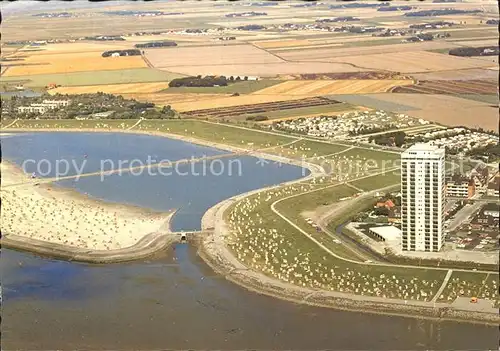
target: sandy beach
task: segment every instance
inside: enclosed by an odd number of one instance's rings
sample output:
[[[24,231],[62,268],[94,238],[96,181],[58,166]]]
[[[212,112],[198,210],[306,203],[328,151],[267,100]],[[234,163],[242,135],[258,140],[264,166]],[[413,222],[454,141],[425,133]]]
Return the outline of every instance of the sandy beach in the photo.
[[[4,188],[10,184],[20,183],[27,180],[27,176],[18,168],[14,165],[4,161],[1,165],[2,185],[1,195],[2,199],[2,209],[1,213],[2,231],[6,239],[18,237],[54,244],[64,245],[69,248],[102,251],[116,250],[130,247],[134,245],[147,235],[153,233],[162,233],[166,234],[170,232],[169,221],[173,213],[158,213],[127,205],[110,204],[105,202],[91,199],[75,191],[48,185],[37,185],[32,184]]]

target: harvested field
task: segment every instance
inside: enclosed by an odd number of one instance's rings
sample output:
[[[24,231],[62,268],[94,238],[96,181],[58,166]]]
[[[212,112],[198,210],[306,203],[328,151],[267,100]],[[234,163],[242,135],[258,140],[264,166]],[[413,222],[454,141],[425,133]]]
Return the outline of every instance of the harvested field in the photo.
[[[481,127],[487,130],[493,130],[498,132],[499,117],[498,112],[498,105],[491,105],[483,102],[464,99],[449,95],[417,94],[398,94],[384,93],[373,95],[364,95],[383,102],[402,104],[413,108],[404,112],[405,114],[437,123],[450,126],[467,126],[473,128]]]
[[[197,110],[218,108],[238,106],[267,103],[284,102],[294,100],[298,100],[302,98],[306,98],[308,96],[294,96],[272,95],[256,95],[250,94],[248,95],[236,96],[236,97],[228,95],[215,97],[211,99],[204,99],[201,101],[197,101],[195,105],[192,102],[180,103],[175,104],[178,111],[188,111]],[[199,97],[207,94],[197,94]]]
[[[497,82],[492,80],[489,81],[485,80],[448,81],[444,80],[437,80],[435,81],[420,81],[416,84],[412,85],[395,87],[391,92],[398,93],[412,93],[435,94],[495,94],[498,90]]]
[[[65,87],[61,87],[47,91],[52,95],[59,93],[62,94],[80,94],[95,93],[100,92],[112,94],[137,93],[137,94],[144,93],[152,93],[160,91],[168,88],[168,83],[164,82],[156,82],[152,83],[141,83],[119,84],[110,84],[108,85],[104,84],[100,85]]]
[[[478,79],[494,80],[498,82],[498,73],[493,70],[487,69],[465,69],[463,70],[454,70],[438,72],[423,73],[411,75],[416,79],[421,80],[480,80]]]
[[[303,46],[313,45],[314,44],[307,40],[301,40],[289,39],[287,40],[279,40],[261,41],[257,41],[253,42],[254,45],[263,48],[267,49],[274,48],[288,47]]]
[[[158,105],[171,105],[175,110],[181,111],[185,108],[202,105],[203,106],[202,102],[211,102],[218,99],[229,98],[229,94],[225,95],[221,94],[203,94],[185,93],[179,94],[157,93],[143,93],[139,94],[135,93],[125,93],[121,95],[125,98],[135,99],[139,101],[152,102]]]
[[[332,60],[351,64],[368,69],[373,69],[386,70],[404,73],[412,73],[434,71],[457,70],[461,69],[487,67],[492,64],[481,60],[477,60],[470,58],[466,58],[423,51],[416,51],[414,52],[397,52],[390,55],[384,54],[378,54],[359,56],[350,56],[332,59]]]
[[[191,65],[185,66],[181,65],[168,67],[168,70],[186,75],[223,75],[227,76],[234,75],[243,75],[267,77],[274,77],[278,75],[295,74],[308,74],[328,72],[357,72],[367,70],[365,69],[357,68],[352,65],[341,63],[305,62],[282,62],[278,63],[247,64],[203,65]]]
[[[50,74],[93,71],[114,70],[147,67],[141,56],[109,57],[105,58],[101,56],[101,52],[87,52],[83,53],[54,54],[40,55],[35,55],[27,56],[22,63],[31,64],[38,64],[12,67],[6,72],[6,76],[28,76],[42,74]]]
[[[314,80],[310,81],[302,80],[297,80],[293,81],[288,81],[256,92],[253,94],[271,94],[294,95],[310,95],[312,96],[334,94],[360,94],[385,92],[395,87],[413,83],[409,80],[337,80],[333,81],[321,80]]]
[[[90,74],[89,72],[74,72],[68,73],[50,74],[23,76],[10,76],[8,77],[2,76],[2,81],[25,81],[24,85],[28,87],[44,87],[51,83],[55,83],[64,87],[71,86],[85,86],[103,84],[116,84],[125,83],[148,82],[163,82],[172,80],[183,76],[181,75],[159,70],[148,68],[138,68],[136,69],[94,71]]]
[[[233,45],[223,47],[212,45],[211,46],[193,47],[175,47],[163,49],[150,49],[144,50],[147,58],[154,67],[160,68],[176,66],[195,66],[201,63],[209,63],[213,65],[252,64],[275,63],[283,62],[284,61],[266,52],[251,45]]]
[[[281,52],[277,51],[272,51],[277,55],[287,60],[296,61],[324,61],[334,62],[336,58],[341,57],[348,56],[369,55],[391,53],[413,52],[418,51],[458,47],[456,44],[442,41],[431,42],[411,43],[372,46],[366,47],[335,48],[315,49],[308,49],[292,51],[285,51]]]
[[[234,115],[268,113],[268,112],[299,108],[308,107],[315,107],[329,105],[339,104],[339,102],[331,99],[319,97],[315,97],[313,98],[309,98],[290,101],[279,101],[275,102],[235,106],[231,107],[196,110],[182,113],[184,116],[197,117],[229,117]]]
[[[31,47],[33,49],[37,49],[36,55],[46,55],[59,54],[78,53],[101,52],[109,50],[129,49],[133,48],[133,45],[127,43],[119,42],[90,42],[80,41],[73,43],[52,43],[45,45],[41,46]],[[18,52],[27,52],[25,50],[30,47],[28,46]]]

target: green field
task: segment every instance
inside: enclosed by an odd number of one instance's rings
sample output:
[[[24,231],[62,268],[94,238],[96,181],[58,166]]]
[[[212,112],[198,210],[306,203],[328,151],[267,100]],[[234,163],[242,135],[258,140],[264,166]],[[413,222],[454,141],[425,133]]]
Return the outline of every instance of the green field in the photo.
[[[287,109],[260,113],[244,114],[235,115],[232,119],[245,119],[249,117],[256,116],[267,116],[270,120],[275,119],[293,117],[298,117],[310,115],[315,114],[327,114],[342,111],[346,111],[355,109],[355,107],[349,104],[345,103],[340,103],[336,104],[319,106],[305,107],[291,109]]]
[[[170,88],[160,91],[166,93],[199,93],[222,94],[231,94],[236,93],[243,94],[247,94],[284,82],[279,80],[260,80],[256,81],[241,81],[230,84],[226,86],[212,87],[180,87]]]
[[[468,272],[453,272],[447,285],[438,299],[438,301],[442,301],[453,302],[458,296],[471,297],[476,297],[482,299],[487,298],[491,300],[497,300],[498,298],[499,274],[491,274]]]
[[[88,72],[79,72],[52,74],[48,74],[24,76],[12,76],[8,77],[2,76],[2,82],[7,82],[11,81],[20,82],[25,82],[25,86],[30,87],[41,87],[46,86],[51,83],[55,83],[62,86],[74,86],[97,85],[132,83],[169,81],[175,78],[183,77],[183,75],[168,72],[150,68],[138,68],[136,69],[111,70]]]
[[[457,94],[459,95],[455,95],[455,96],[466,99],[471,100],[488,103],[489,104],[493,104],[498,105],[499,101],[498,97],[497,95],[479,94]]]
[[[352,185],[365,191],[369,191],[387,187],[393,185],[400,183],[400,174],[399,170],[395,171],[389,171],[383,174],[374,176],[367,178],[350,182]]]
[[[446,270],[434,270],[415,268],[404,268],[359,264],[348,262],[331,255],[299,231],[271,211],[271,205],[279,199],[308,190],[308,185],[294,185],[271,190],[249,197],[235,204],[226,215],[232,233],[229,246],[234,251],[237,258],[249,266],[273,277],[302,286],[366,295],[405,299],[430,300],[437,291],[446,273]],[[350,194],[352,189],[335,188],[333,193],[327,192],[323,195],[319,192],[310,198],[295,197],[288,202],[279,205],[279,209],[284,211],[297,221],[298,212],[316,207],[320,201],[334,202],[343,195]],[[298,224],[302,226],[299,219]]]

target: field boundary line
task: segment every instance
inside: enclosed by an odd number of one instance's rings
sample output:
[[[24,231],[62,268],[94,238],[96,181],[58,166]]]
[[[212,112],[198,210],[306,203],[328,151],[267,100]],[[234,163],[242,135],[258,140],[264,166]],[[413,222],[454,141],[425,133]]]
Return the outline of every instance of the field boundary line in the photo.
[[[444,279],[442,284],[438,290],[435,295],[432,299],[431,302],[436,302],[439,297],[446,287],[452,275],[453,271],[452,269],[449,269]]]

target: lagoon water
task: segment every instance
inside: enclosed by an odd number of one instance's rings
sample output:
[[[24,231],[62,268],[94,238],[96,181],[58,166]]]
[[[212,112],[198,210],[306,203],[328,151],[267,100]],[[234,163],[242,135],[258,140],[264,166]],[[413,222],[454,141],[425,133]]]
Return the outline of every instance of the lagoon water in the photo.
[[[248,292],[216,275],[201,261],[192,247],[185,245],[179,245],[142,262],[101,266],[51,260],[3,249],[1,261],[3,300],[2,327],[2,349],[106,349],[129,350],[205,348],[231,349],[379,349],[497,349],[497,328],[459,323],[427,321],[406,318],[328,310],[290,303]],[[59,182],[60,186],[70,187],[108,201],[125,202],[158,210],[179,209],[173,221],[173,230],[194,230],[199,228],[201,215],[209,207],[227,197],[253,189],[298,178],[304,174],[300,168],[271,162],[264,164],[251,157],[243,157],[241,175],[226,175],[189,176],[113,175],[100,181],[99,176]],[[87,153],[85,172],[98,171],[101,159],[119,160],[144,159],[148,154],[172,160],[227,152],[162,138],[141,135],[100,133],[35,133],[1,139],[3,156],[19,164],[28,158],[54,160],[62,159],[83,161]],[[188,171],[190,166],[186,165],[179,169],[182,173]],[[201,172],[201,163],[194,168]],[[231,159],[224,159],[223,163],[227,165]]]

